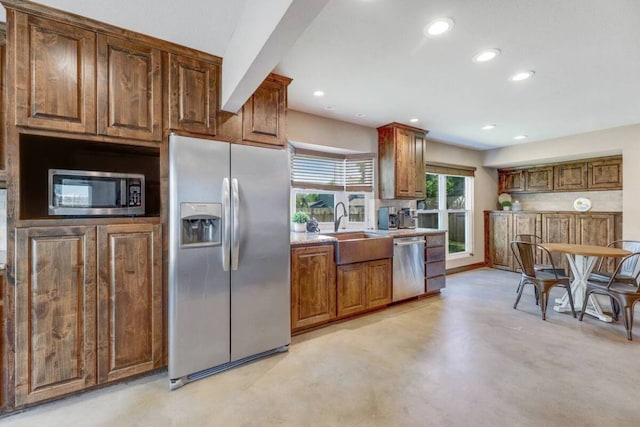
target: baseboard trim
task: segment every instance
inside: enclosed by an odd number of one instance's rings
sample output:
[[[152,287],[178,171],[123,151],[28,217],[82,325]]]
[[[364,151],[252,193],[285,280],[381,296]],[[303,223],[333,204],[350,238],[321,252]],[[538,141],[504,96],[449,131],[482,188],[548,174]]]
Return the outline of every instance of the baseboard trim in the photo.
[[[472,270],[487,267],[486,263],[482,262],[478,263],[476,263],[464,266],[448,269],[446,270],[446,274],[448,275]]]

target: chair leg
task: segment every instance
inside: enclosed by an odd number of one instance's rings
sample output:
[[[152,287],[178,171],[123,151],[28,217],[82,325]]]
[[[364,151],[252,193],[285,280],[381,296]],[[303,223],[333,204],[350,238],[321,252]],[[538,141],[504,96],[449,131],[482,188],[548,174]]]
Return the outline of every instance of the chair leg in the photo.
[[[513,309],[516,309],[519,302],[521,298],[523,291],[524,287],[524,283],[521,283],[519,287],[519,289],[517,297],[513,307]]]
[[[516,290],[516,293],[519,293],[521,288],[522,288],[523,284],[523,279],[522,276]]]
[[[575,318],[577,317],[574,305],[572,293],[570,284],[568,284],[566,285],[568,297],[569,301],[573,316]]]
[[[581,322],[583,319],[584,315],[588,301],[588,299],[591,293],[589,292],[585,292],[584,298],[579,319]]]
[[[627,334],[627,338],[628,340],[632,340],[632,336],[633,314],[633,307],[631,307],[627,305],[624,305],[620,304],[622,305],[622,309],[621,311]]]
[[[620,307],[616,300],[612,297],[610,297],[612,310],[612,314],[613,320],[617,321],[619,319]]]
[[[546,320],[546,312],[548,300],[548,293],[541,290],[540,295],[541,301],[540,306],[542,314],[542,320]]]

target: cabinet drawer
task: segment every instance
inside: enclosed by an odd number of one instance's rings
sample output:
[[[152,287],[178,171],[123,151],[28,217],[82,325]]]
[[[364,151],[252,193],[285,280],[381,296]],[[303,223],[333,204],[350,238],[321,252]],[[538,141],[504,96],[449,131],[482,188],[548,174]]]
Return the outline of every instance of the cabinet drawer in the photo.
[[[444,261],[445,257],[445,250],[444,246],[439,246],[437,247],[430,247],[426,248],[426,259],[425,257],[426,262]]]
[[[426,287],[425,292],[427,293],[438,292],[442,289],[446,287],[446,276],[442,275],[442,276],[433,277],[426,280]]]
[[[443,234],[427,235],[426,238],[426,246],[428,247],[443,246],[445,245],[445,233],[441,233]]]
[[[445,274],[445,261],[438,261],[440,262],[427,263],[426,266],[425,276],[427,279],[430,278],[443,275]]]

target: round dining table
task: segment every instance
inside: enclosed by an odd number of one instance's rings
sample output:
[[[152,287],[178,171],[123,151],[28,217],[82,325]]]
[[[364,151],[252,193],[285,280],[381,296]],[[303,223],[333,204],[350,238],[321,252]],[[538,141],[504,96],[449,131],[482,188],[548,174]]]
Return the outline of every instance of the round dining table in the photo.
[[[543,243],[538,245],[543,247],[550,252],[557,252],[566,254],[574,279],[571,285],[571,290],[576,311],[580,310],[582,306],[584,298],[587,280],[593,269],[597,261],[601,257],[624,257],[632,253],[627,250],[619,248],[577,244],[555,243]],[[593,316],[605,322],[612,322],[612,317],[602,311],[601,304],[595,295],[591,295],[587,304],[585,313]],[[554,309],[557,312],[566,312],[571,311],[567,294],[565,293],[564,297],[556,299]]]

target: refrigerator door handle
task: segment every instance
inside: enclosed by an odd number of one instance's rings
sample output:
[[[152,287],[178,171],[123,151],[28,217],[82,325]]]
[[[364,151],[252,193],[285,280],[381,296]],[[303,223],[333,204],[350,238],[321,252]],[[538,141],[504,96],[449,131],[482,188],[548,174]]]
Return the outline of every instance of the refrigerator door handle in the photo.
[[[238,181],[235,177],[232,180],[233,214],[233,220],[232,249],[232,270],[237,270],[238,268],[240,244],[239,225],[239,217],[240,203],[238,187]]]
[[[223,196],[223,219],[224,225],[222,247],[222,262],[224,271],[228,271],[230,266],[230,222],[231,218],[230,213],[230,191],[229,178],[225,177],[223,180],[223,186],[222,190]]]

